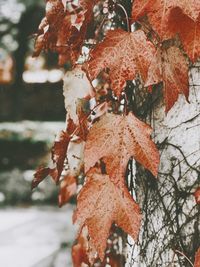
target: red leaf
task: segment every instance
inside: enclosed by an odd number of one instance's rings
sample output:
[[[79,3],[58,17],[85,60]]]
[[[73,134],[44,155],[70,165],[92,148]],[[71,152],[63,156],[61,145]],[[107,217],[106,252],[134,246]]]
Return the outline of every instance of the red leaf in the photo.
[[[141,218],[139,206],[133,200],[125,186],[121,189],[115,186],[110,180],[109,176],[98,173],[95,168],[90,171],[88,175],[86,184],[82,189],[78,197],[77,209],[76,210],[73,217],[73,221],[78,223],[81,229],[85,224],[88,228],[89,234],[91,241],[99,255],[100,259],[103,261],[106,245],[107,240],[112,223],[115,223],[135,239],[137,239],[138,234],[140,226]]]
[[[135,0],[133,4],[132,15],[132,16],[134,20],[138,20],[139,19],[145,15],[147,15],[150,22],[153,27],[162,39],[167,39],[172,37],[172,35],[167,28],[169,24],[168,23],[171,11],[175,8],[180,8],[184,14],[191,18],[194,21],[196,21],[200,11],[200,1],[198,0],[166,0]]]
[[[88,264],[89,266],[88,251],[88,244],[87,233],[85,233],[84,228],[83,229],[77,241],[77,244],[73,245],[72,250],[72,254],[73,266],[76,267],[81,267],[82,265],[82,263]]]
[[[38,186],[38,184],[44,180],[48,175],[52,176],[53,179],[56,180],[57,174],[56,170],[54,169],[53,169],[46,167],[39,167],[36,171],[35,175],[34,173],[34,178],[32,182],[32,189],[33,189]]]
[[[91,241],[98,253],[101,260],[103,260],[104,256],[104,252],[106,247],[106,243],[112,223],[115,223],[136,240],[139,232],[141,218],[139,206],[135,203],[125,186],[120,189],[113,184],[110,180],[109,176],[98,173],[95,168],[90,171],[88,175],[86,184],[82,189],[78,197],[77,209],[76,210],[73,217],[74,222],[78,222],[81,230],[84,224],[88,227],[89,234],[91,239]]]
[[[91,53],[91,58],[88,64],[88,70],[90,78],[92,79],[96,78],[99,73],[103,70],[108,68],[110,71],[111,86],[116,95],[119,97],[122,91],[126,84],[126,80],[133,80],[138,73],[145,80],[147,76],[147,73],[150,62],[155,51],[153,46],[147,39],[143,31],[139,30],[132,33],[126,32],[120,29],[116,29],[108,32],[104,41],[96,46],[95,48]]]
[[[158,49],[155,55],[152,60],[148,73],[148,77],[146,81],[145,86],[149,86],[163,81],[164,89],[164,95],[166,107],[166,112],[168,112],[177,100],[180,93],[185,95],[186,99],[188,99],[189,92],[188,75],[188,66],[185,58],[177,47],[171,47],[168,49]]]
[[[99,122],[94,124],[90,131],[86,142],[84,159],[85,161],[85,170],[86,172],[92,167],[101,159],[106,163],[106,169],[113,182],[123,184],[126,168],[129,160],[132,156],[146,168],[150,170],[153,175],[157,176],[159,161],[159,153],[153,141],[151,141],[150,136],[152,129],[147,125],[139,120],[131,113],[127,116],[123,116],[112,114],[107,114],[102,117]]]
[[[190,58],[192,62],[195,62],[200,56],[200,14],[195,22],[190,18],[183,14],[180,9],[174,9],[169,19],[169,26],[168,30],[175,34],[178,33],[183,44],[183,46],[186,52]]]
[[[42,21],[39,27],[38,35],[36,39],[34,56],[38,56],[43,49],[48,50],[54,51],[58,52],[59,56],[59,63],[63,64],[70,59],[74,65],[81,52],[81,48],[85,38],[87,30],[88,25],[91,20],[93,12],[93,8],[97,1],[93,1],[83,0],[79,1],[79,6],[72,6],[71,11],[66,8],[67,6],[65,1],[55,0],[48,0],[46,6],[46,17]]]
[[[66,176],[64,177],[60,184],[59,196],[58,197],[59,206],[61,207],[69,201],[71,197],[75,195],[77,191],[77,185],[75,177],[66,175],[68,176]]]
[[[195,255],[195,260],[194,267],[200,267],[200,248],[199,248]]]
[[[195,192],[194,194],[195,200],[196,198],[196,203],[199,204],[200,204],[200,187],[198,187]]]
[[[64,162],[66,158],[67,149],[71,138],[66,132],[62,131],[60,133],[57,138],[58,138],[55,142],[53,147],[52,150],[52,159],[55,164],[56,162],[57,176],[56,181],[58,182],[63,170],[64,164]]]

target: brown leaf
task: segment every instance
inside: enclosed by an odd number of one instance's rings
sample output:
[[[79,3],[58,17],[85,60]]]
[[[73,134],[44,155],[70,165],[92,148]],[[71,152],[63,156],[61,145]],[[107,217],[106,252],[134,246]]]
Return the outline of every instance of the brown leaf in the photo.
[[[123,184],[126,168],[129,160],[132,156],[147,169],[151,171],[153,175],[157,176],[159,161],[159,153],[153,141],[151,141],[150,136],[152,129],[147,125],[139,120],[131,113],[127,116],[123,116],[112,114],[107,114],[102,117],[99,122],[94,124],[90,131],[87,139],[84,153],[85,167],[86,172],[92,167],[101,159],[106,163],[106,168],[107,172],[115,184]]]
[[[38,186],[39,183],[43,181],[46,177],[50,175],[51,177],[52,175],[52,177],[56,182],[57,173],[56,169],[52,169],[47,167],[39,167],[36,171],[35,175],[34,173],[34,178],[32,182],[32,189],[33,189]]]
[[[183,44],[183,46],[186,52],[190,58],[192,62],[195,62],[200,56],[200,14],[198,17],[196,21],[194,21],[190,18],[184,14],[182,13],[180,9],[174,9],[171,13],[168,24],[168,30],[175,34],[178,33]]]
[[[141,218],[139,206],[133,200],[125,186],[121,189],[115,186],[111,181],[108,175],[103,175],[93,168],[88,175],[86,183],[82,189],[78,197],[77,209],[76,210],[73,217],[73,221],[78,223],[81,229],[85,224],[88,228],[89,234],[91,241],[98,253],[101,260],[103,261],[106,245],[107,240],[112,223],[115,223],[136,240],[137,238],[140,226]]]
[[[56,182],[58,182],[63,170],[64,166],[64,162],[66,158],[66,155],[68,147],[71,137],[64,131],[63,131],[57,136],[57,140],[56,140],[52,149],[52,161],[56,164],[57,174]]]
[[[146,81],[145,86],[149,86],[163,81],[164,90],[164,94],[166,109],[166,113],[170,110],[178,98],[179,94],[184,94],[188,101],[189,90],[188,73],[188,65],[185,58],[177,47],[171,47],[168,49],[158,49],[155,55],[152,60],[148,73],[148,77]]]
[[[143,31],[139,30],[135,32],[131,33],[124,31],[121,29],[116,29],[108,32],[103,42],[97,45],[91,53],[91,58],[89,61],[87,66],[90,78],[92,79],[96,78],[99,73],[103,70],[108,68],[110,71],[111,87],[115,94],[119,97],[122,91],[126,84],[126,80],[133,80],[138,73],[145,80],[147,76],[147,72],[153,55],[155,51],[153,46],[147,39]]]

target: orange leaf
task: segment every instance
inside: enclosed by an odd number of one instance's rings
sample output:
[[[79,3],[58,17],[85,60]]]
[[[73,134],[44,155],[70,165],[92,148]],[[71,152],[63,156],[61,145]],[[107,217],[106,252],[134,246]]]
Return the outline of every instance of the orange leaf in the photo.
[[[129,160],[132,156],[147,169],[151,171],[153,175],[157,176],[159,161],[159,153],[153,141],[151,141],[150,136],[152,129],[147,125],[139,120],[131,113],[127,116],[122,116],[109,113],[103,116],[100,121],[94,124],[88,135],[85,148],[85,170],[86,172],[92,167],[101,159],[106,163],[106,168],[107,172],[115,184],[116,183],[123,184],[126,168]]]
[[[155,51],[153,46],[147,39],[143,31],[139,30],[135,32],[131,33],[124,31],[120,29],[110,30],[107,34],[105,39],[102,43],[98,44],[95,48],[91,53],[91,58],[88,64],[88,70],[90,78],[92,79],[96,78],[99,73],[103,70],[107,68],[110,70],[111,87],[115,94],[119,97],[122,91],[126,84],[126,80],[133,80],[136,76],[136,74],[140,74],[143,79],[146,79],[147,75],[148,68],[152,57]]]
[[[200,248],[199,248],[195,255],[195,260],[194,267],[200,267]]]
[[[103,175],[97,172],[97,171],[94,167],[88,175],[86,184],[82,189],[78,197],[77,209],[74,214],[73,219],[74,222],[78,222],[80,229],[85,225],[88,227],[89,234],[91,241],[99,255],[100,259],[103,261],[105,251],[106,247],[106,243],[112,223],[115,223],[135,239],[137,239],[138,234],[140,226],[141,218],[139,206],[135,203],[125,186],[121,189],[115,186],[110,180],[109,175]]]
[[[200,11],[200,1],[198,0],[158,0],[135,0],[133,4],[132,14],[133,20],[137,20],[146,15],[148,16],[149,21],[153,27],[162,39],[167,39],[172,37],[172,33],[169,32],[167,28],[168,26],[168,22],[170,15],[171,11],[175,8],[180,8],[184,14],[191,18],[194,21],[196,21]]]
[[[186,99],[188,99],[189,92],[188,75],[188,66],[185,58],[177,47],[171,47],[168,49],[158,49],[155,55],[152,60],[148,73],[148,77],[146,81],[145,86],[149,86],[163,81],[164,89],[164,95],[166,107],[166,112],[168,112],[177,100],[180,93],[185,95]]]

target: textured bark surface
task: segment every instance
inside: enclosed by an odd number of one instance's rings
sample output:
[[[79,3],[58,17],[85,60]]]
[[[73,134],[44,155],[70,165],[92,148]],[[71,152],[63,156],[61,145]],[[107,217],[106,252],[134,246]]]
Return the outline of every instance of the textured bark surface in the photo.
[[[200,245],[200,227],[199,223],[200,219],[200,208],[196,203],[193,194],[200,183],[199,174],[200,152],[200,64],[196,64],[190,71],[190,94],[189,98],[190,104],[186,102],[183,96],[180,96],[177,102],[167,115],[165,115],[164,106],[162,102],[155,104],[150,121],[154,131],[154,139],[159,147],[161,158],[159,173],[159,182],[153,178],[149,181],[149,173],[145,173],[143,169],[139,168],[129,176],[129,180],[138,193],[137,200],[141,205],[143,212],[143,219],[138,246],[128,237],[128,258],[126,266],[143,267],[162,267],[169,266],[184,267],[191,266],[184,257],[173,251],[178,250],[188,256],[191,261],[194,262],[195,253]]]

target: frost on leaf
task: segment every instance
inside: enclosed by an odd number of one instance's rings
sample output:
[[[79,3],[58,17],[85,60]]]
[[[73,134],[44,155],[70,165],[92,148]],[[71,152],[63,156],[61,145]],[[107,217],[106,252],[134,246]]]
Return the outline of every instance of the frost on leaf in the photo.
[[[82,71],[80,66],[77,66],[76,68],[71,71],[66,72],[65,76],[64,77],[63,93],[65,98],[65,106],[67,113],[76,125],[79,123],[79,118],[77,112],[78,104],[80,104],[79,100],[82,99],[88,99],[94,96],[94,93],[93,88],[84,71]]]
[[[168,29],[175,34],[176,33],[178,33],[181,40],[183,44],[184,49],[191,60],[193,62],[195,62],[200,56],[200,14],[198,17],[196,21],[194,21],[190,18],[183,14],[180,9],[174,9],[171,16],[170,15],[169,23],[169,27]]]
[[[200,248],[199,248],[195,255],[195,260],[194,267],[200,267]]]
[[[181,52],[177,47],[171,47],[168,49],[158,49],[155,55],[152,60],[148,73],[148,77],[145,84],[147,86],[153,85],[163,81],[164,91],[164,96],[166,108],[166,113],[170,110],[178,98],[179,94],[184,94],[187,100],[189,94],[188,71],[188,65],[185,58]]]
[[[120,189],[114,185],[111,181],[108,175],[103,175],[94,167],[88,174],[86,183],[79,194],[77,204],[77,208],[72,219],[80,225],[80,230],[85,224],[88,228],[89,234],[91,241],[99,255],[100,259],[103,260],[106,247],[107,238],[108,238],[110,230],[112,224],[115,223],[136,240],[138,235],[140,226],[141,218],[139,206],[135,203],[125,186]]]
[[[169,24],[168,23],[169,17],[171,16],[171,12],[174,8],[178,8],[181,9],[184,14],[194,21],[196,21],[199,15],[200,9],[200,0],[160,0],[135,0],[133,4],[132,12],[132,16],[134,20],[137,20],[147,15],[150,23],[162,39],[167,39],[172,37],[172,33],[169,32],[168,28],[167,28]]]
[[[109,73],[111,82],[111,88],[115,93],[119,97],[122,91],[126,84],[126,80],[133,80],[137,74],[141,75],[142,79],[146,80],[148,68],[151,60],[154,53],[154,48],[152,44],[148,41],[143,31],[139,30],[132,33],[126,32],[120,29],[109,30],[104,41],[96,46],[92,52],[91,50],[91,57],[88,63],[88,72],[91,79],[96,78],[101,71],[105,69],[109,69]]]
[[[134,157],[137,161],[150,171],[157,177],[159,161],[159,152],[150,137],[152,130],[149,126],[139,120],[131,113],[127,116],[122,116],[109,113],[103,116],[100,121],[94,124],[89,133],[86,143],[84,155],[85,167],[86,172],[92,167],[101,159],[103,160],[106,165],[106,170],[112,181],[116,184],[123,184],[126,168],[130,157]]]

